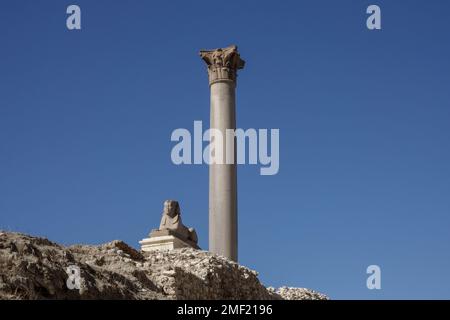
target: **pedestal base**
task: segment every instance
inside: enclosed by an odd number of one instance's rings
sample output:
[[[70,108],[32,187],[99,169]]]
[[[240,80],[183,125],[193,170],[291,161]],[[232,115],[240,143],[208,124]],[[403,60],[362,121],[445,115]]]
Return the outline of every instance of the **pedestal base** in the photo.
[[[195,247],[189,243],[182,240],[172,235],[165,235],[161,236],[146,238],[138,242],[141,244],[141,250],[144,251],[167,250],[171,250],[180,248],[189,247],[199,249],[198,245]]]

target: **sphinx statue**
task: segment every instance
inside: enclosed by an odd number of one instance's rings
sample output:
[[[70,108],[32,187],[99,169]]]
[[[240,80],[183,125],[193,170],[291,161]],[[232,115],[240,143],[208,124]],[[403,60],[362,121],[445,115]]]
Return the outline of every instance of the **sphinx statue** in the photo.
[[[159,229],[154,230],[150,233],[150,237],[161,236],[159,235],[168,234],[173,235],[184,241],[189,243],[195,247],[197,247],[198,239],[195,229],[186,227],[182,222],[181,216],[180,207],[178,202],[173,200],[166,200],[164,203],[164,208]]]

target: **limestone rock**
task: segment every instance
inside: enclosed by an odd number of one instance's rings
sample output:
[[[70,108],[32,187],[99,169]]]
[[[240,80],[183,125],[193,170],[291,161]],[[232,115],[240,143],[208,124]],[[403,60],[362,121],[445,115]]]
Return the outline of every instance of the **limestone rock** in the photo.
[[[121,241],[114,241],[99,246],[79,245],[65,247],[45,239],[12,232],[0,232],[0,299],[324,299],[328,297],[310,290],[284,287],[277,290],[272,288],[267,289],[259,282],[256,272],[220,256],[203,251],[187,248],[169,251],[141,252],[137,251]],[[67,285],[68,274],[66,269],[70,266],[77,266],[80,271],[79,289],[69,289]]]
[[[325,295],[309,289],[303,288],[298,288],[288,287],[284,286],[277,289],[271,287],[267,288],[269,292],[280,296],[284,300],[328,300],[329,298]]]

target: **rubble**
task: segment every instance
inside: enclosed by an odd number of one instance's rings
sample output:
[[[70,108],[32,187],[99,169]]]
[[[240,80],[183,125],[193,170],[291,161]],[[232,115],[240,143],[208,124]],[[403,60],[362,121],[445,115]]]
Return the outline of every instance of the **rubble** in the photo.
[[[252,299],[263,300],[286,299],[290,300],[307,299],[328,299],[325,295],[306,289],[284,287],[277,289],[264,287],[258,279],[258,273],[225,258],[208,252],[189,248],[178,249],[169,251],[140,252],[121,241],[114,241],[98,246],[86,245],[62,246],[45,239],[12,232],[0,232],[0,299],[206,299]],[[76,274],[68,274],[68,268],[75,266],[79,272],[79,280],[75,281]],[[78,285],[79,289],[68,289]]]

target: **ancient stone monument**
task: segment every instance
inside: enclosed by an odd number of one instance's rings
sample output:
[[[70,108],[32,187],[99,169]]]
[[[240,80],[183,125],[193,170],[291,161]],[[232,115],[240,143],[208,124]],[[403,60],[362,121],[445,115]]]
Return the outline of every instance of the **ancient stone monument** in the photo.
[[[154,229],[150,232],[149,237],[140,241],[142,251],[169,250],[186,247],[190,247],[200,249],[197,244],[198,240],[196,232],[194,228],[188,228],[182,223],[180,207],[178,202],[173,200],[166,200],[164,203],[164,208],[159,229]]]
[[[235,136],[232,144],[227,143],[226,129],[236,130],[235,93],[237,70],[242,69],[245,63],[240,57],[236,46],[232,45],[226,48],[220,48],[212,50],[201,50],[200,55],[207,65],[210,89],[210,128],[219,130],[224,138],[222,154],[224,158],[235,159],[230,164],[228,160],[223,164],[211,163],[209,167],[209,251],[226,257],[237,262],[238,257],[237,212],[237,181],[236,158],[236,149]],[[233,145],[232,150],[226,150],[225,145]]]

